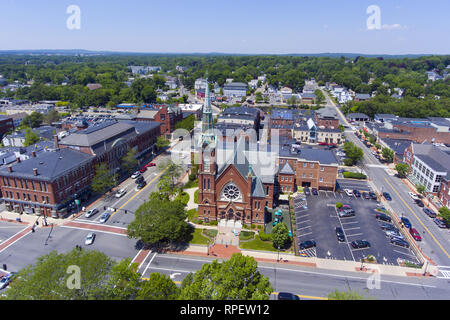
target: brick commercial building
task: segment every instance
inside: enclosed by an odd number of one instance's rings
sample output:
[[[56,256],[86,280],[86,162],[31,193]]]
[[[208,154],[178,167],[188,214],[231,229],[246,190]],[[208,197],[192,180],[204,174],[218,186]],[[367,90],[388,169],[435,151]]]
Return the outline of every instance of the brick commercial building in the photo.
[[[375,134],[378,138],[383,139],[385,138],[409,140],[416,143],[428,142],[435,143],[450,144],[450,121],[444,118],[430,118],[424,119],[402,118],[398,118],[382,124],[376,124],[366,125],[371,132]]]
[[[175,124],[183,119],[182,112],[181,108],[176,106],[168,105],[153,105],[152,107],[139,110],[139,112],[136,117],[136,121],[152,121],[160,123],[160,129],[161,134],[167,138],[169,138],[171,133],[175,130]]]
[[[338,128],[339,124],[339,120],[336,111],[332,108],[328,107],[326,108],[322,108],[314,112],[315,120],[316,123],[318,127],[322,126],[326,128],[331,128],[333,129]]]
[[[8,116],[0,115],[0,137],[1,137],[6,133],[10,131],[14,130],[14,122],[12,118]]]
[[[87,189],[94,174],[93,162],[95,157],[91,155],[83,153],[70,149],[63,149],[63,150],[44,152],[27,160],[18,162],[0,169],[0,184],[3,198],[7,210],[11,211],[50,216],[56,217],[58,212],[69,205],[73,200],[75,195],[82,195]]]
[[[3,198],[9,210],[21,212],[50,215],[57,217],[64,216],[73,206],[74,200],[78,199],[82,201],[88,198],[90,194],[90,185],[95,173],[95,165],[103,162],[108,164],[111,171],[116,172],[120,170],[121,159],[130,149],[134,149],[138,160],[152,153],[157,137],[160,133],[159,124],[154,122],[112,121],[89,127],[84,130],[77,131],[58,141],[58,137],[54,135],[54,147],[38,154],[34,153],[29,159],[21,161],[0,169],[0,186]]]

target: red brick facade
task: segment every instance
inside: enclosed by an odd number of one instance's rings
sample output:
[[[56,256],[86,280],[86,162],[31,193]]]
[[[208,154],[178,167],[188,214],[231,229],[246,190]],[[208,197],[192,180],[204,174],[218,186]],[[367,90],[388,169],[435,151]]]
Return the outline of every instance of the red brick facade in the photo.
[[[393,127],[399,129],[399,132],[378,132],[378,137],[381,139],[385,138],[398,139],[403,139],[410,140],[417,143],[421,143],[425,141],[437,143],[450,144],[450,132],[439,132],[433,127],[413,127],[406,125],[393,124]]]

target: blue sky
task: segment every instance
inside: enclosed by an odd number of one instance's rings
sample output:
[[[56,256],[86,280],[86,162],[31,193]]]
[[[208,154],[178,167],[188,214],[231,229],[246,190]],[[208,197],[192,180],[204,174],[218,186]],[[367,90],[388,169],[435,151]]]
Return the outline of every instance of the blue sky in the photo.
[[[225,0],[173,0],[169,1],[141,0],[0,0],[2,23],[0,31],[0,50],[41,49],[78,49],[141,52],[207,52],[273,54],[335,52],[375,54],[405,54],[409,53],[450,54],[450,20],[448,16],[450,1],[446,0],[345,0],[337,1],[313,0]],[[371,4],[380,7],[382,28],[378,30],[368,30],[365,23],[370,16],[365,11]],[[65,12],[70,5],[78,5],[81,10],[81,29],[69,30],[65,24],[70,15]]]

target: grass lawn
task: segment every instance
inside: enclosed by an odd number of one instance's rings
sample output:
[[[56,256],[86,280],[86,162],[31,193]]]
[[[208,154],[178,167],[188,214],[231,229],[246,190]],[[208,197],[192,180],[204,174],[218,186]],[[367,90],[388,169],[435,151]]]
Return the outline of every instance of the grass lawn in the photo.
[[[269,251],[276,251],[278,250],[273,247],[273,245],[272,241],[269,242],[260,240],[259,236],[255,237],[255,240],[240,243],[239,247],[242,249],[258,250]]]
[[[193,239],[188,243],[193,244],[208,245],[210,241],[209,239],[202,235],[202,233],[203,229],[195,229],[193,235],[192,233]]]

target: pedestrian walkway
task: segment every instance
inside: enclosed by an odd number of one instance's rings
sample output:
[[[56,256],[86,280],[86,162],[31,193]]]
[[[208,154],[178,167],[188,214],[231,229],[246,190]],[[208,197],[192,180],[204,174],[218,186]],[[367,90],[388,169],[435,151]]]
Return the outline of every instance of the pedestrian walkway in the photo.
[[[194,187],[196,188],[185,189],[184,191],[189,194],[189,201],[186,207],[186,210],[196,209],[198,208],[198,204],[194,202],[194,194],[197,189],[198,191],[198,187]]]
[[[33,226],[29,226],[31,227],[26,227],[22,230],[15,234],[11,237],[7,239],[0,244],[0,252],[4,251],[8,247],[27,235],[33,232],[34,228]]]
[[[68,219],[56,219],[49,217],[40,216],[33,214],[21,214],[13,212],[7,211],[2,211],[0,214],[0,220],[3,221],[21,223],[31,225],[36,223],[36,220],[39,224],[38,223],[37,227],[45,227],[45,221],[47,224],[47,226],[52,225],[61,225],[65,223]]]
[[[72,228],[88,230],[103,232],[107,233],[111,233],[119,235],[126,235],[127,228],[105,225],[90,223],[89,223],[70,221],[61,226],[61,227]]]

